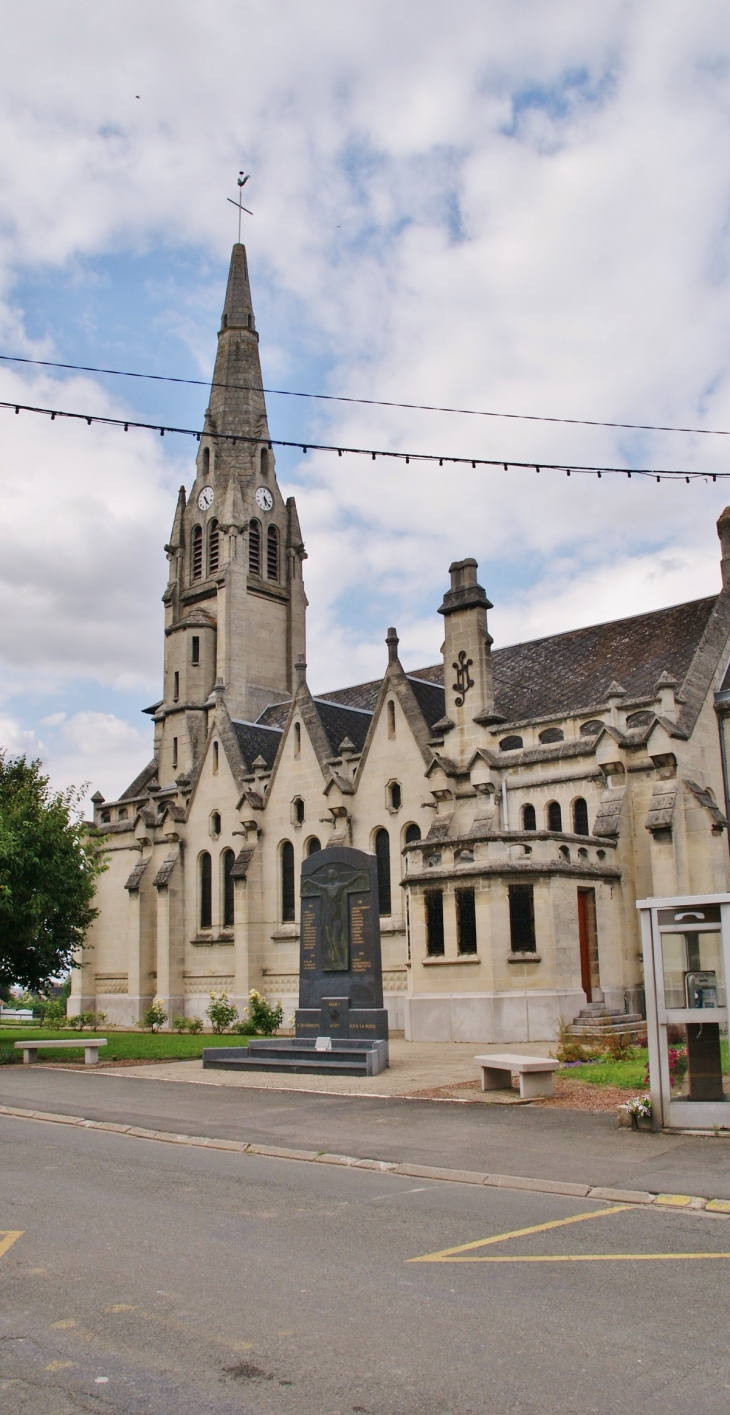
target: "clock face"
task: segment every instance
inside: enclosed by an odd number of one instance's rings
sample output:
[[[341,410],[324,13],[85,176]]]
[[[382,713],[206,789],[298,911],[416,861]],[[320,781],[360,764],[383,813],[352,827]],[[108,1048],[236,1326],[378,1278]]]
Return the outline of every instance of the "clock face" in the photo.
[[[274,503],[272,494],[268,488],[261,486],[256,489],[255,498],[256,502],[260,509],[267,512],[272,510]]]
[[[201,491],[198,498],[198,506],[201,511],[206,511],[212,506],[214,498],[214,492],[212,486],[205,486]]]

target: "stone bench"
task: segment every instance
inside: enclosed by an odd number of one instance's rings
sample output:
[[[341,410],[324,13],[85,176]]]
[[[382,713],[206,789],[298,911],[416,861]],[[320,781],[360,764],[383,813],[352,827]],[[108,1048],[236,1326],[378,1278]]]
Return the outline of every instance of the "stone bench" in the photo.
[[[495,1054],[474,1057],[481,1070],[481,1087],[483,1091],[511,1088],[512,1073],[518,1074],[520,1097],[526,1099],[551,1096],[553,1092],[552,1072],[561,1064],[553,1058],[504,1054]]]
[[[61,1048],[85,1048],[85,1065],[97,1065],[99,1058],[99,1048],[107,1045],[107,1040],[98,1038],[77,1039],[17,1041],[14,1045],[14,1049],[23,1049],[23,1064],[30,1064],[36,1062],[38,1049]]]

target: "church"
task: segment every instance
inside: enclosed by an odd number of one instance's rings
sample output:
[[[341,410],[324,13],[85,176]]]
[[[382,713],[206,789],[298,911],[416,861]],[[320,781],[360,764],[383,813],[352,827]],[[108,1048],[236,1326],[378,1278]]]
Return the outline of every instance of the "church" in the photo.
[[[190,496],[181,488],[167,546],[162,697],[146,710],[155,724],[153,757],[117,801],[94,793],[94,827],[109,864],[98,883],[97,916],[73,976],[69,1012],[100,1008],[114,1024],[135,1024],[156,997],[173,1016],[204,1016],[212,993],[226,992],[243,1014],[252,987],[291,1017],[298,1001],[300,867],[305,856],[348,843],[376,856],[385,994],[391,1028],[414,1040],[512,1043],[550,1040],[587,1005],[641,1014],[643,982],[636,898],[729,890],[727,724],[730,705],[730,507],[719,518],[722,587],[716,595],[626,619],[493,650],[487,622],[491,605],[470,555],[444,574],[442,661],[406,673],[394,627],[385,634],[383,678],[313,696],[306,681],[304,548],[295,502],[280,495],[268,428],[245,248],[233,247],[211,392]]]

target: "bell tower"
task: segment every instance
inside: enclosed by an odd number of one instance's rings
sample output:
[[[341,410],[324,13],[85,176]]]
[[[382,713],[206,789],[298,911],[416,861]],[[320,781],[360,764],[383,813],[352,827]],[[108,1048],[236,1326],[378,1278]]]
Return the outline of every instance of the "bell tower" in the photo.
[[[276,481],[275,460],[271,449],[245,247],[239,243],[233,247],[209,404],[200,438],[195,480],[188,498],[181,487],[167,553],[170,577],[163,598],[165,609],[164,697],[155,714],[159,785],[171,785],[178,774],[193,769],[205,744],[209,712],[220,692],[233,719],[254,721],[268,704],[292,697],[297,657],[305,654],[305,596],[302,571],[305,554],[294,498],[284,501]]]

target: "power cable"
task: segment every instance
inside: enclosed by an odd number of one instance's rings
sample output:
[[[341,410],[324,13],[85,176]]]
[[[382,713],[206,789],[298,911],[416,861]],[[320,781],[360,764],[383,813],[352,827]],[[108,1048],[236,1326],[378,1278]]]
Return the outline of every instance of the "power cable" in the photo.
[[[730,436],[730,430],[643,424],[541,415],[520,414],[354,397],[261,387],[257,385],[243,385],[113,369],[93,366],[86,366],[0,354],[0,360],[42,367],[101,374],[199,387],[222,388],[229,391],[259,392],[268,395],[398,409],[436,412],[499,419],[540,422],[567,425],[659,432],[672,432],[718,436]]]
[[[379,457],[406,462],[420,462],[469,466],[497,467],[534,470],[538,474],[543,470],[563,471],[567,474],[595,475],[600,479],[603,474],[671,480],[722,480],[730,478],[730,472],[706,472],[675,469],[623,468],[604,466],[514,460],[510,458],[491,459],[435,453],[407,452],[256,437],[241,434],[204,432],[193,429],[87,414],[0,401],[0,408],[13,409],[17,415],[22,411],[49,416],[51,420],[64,418],[128,430],[134,428],[158,432],[161,437],[168,433],[194,437],[198,442],[204,436],[215,442],[243,443],[271,447],[299,448],[304,455],[310,451],[336,452],[340,457],[345,454],[368,456],[374,461]]]

